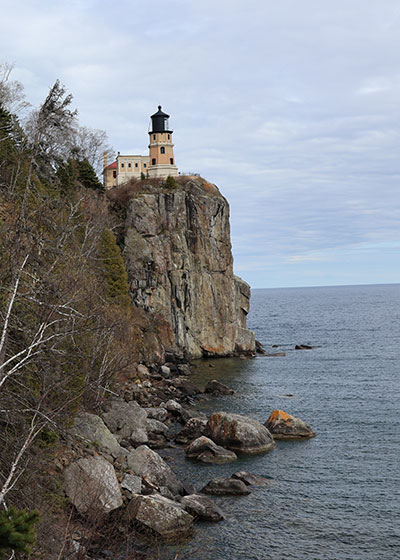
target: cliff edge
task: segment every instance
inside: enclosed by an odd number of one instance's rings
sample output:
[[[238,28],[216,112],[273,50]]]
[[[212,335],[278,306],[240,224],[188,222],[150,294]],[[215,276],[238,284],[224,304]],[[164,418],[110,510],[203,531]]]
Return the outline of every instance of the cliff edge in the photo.
[[[252,353],[255,349],[255,334],[246,328],[246,316],[249,310],[250,286],[233,274],[233,259],[231,249],[229,217],[229,205],[216,186],[200,178],[181,177],[175,186],[154,185],[144,182],[142,186],[137,187],[128,204],[125,227],[124,251],[134,305],[159,314],[171,324],[176,346],[190,357],[213,356],[228,356],[237,353]]]

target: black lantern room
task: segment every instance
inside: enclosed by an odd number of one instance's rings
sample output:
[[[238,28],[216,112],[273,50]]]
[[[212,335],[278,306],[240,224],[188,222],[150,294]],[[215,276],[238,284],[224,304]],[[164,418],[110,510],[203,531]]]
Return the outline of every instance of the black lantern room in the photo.
[[[154,114],[151,117],[152,124],[151,125],[152,130],[148,132],[150,133],[166,132],[173,133],[169,128],[169,115],[165,113],[161,110],[161,105],[158,106],[158,111]]]

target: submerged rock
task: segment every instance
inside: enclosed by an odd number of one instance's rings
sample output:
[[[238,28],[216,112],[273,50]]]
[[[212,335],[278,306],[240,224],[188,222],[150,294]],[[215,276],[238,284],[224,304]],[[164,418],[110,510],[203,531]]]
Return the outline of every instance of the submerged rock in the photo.
[[[173,495],[186,494],[183,485],[175,474],[159,454],[145,445],[143,445],[130,452],[127,456],[127,463],[129,467],[135,474],[145,478],[146,483],[149,483],[155,487],[165,486],[171,491]]]
[[[274,410],[264,424],[271,433],[274,439],[294,439],[311,438],[315,436],[315,434],[309,425],[303,421],[281,410]]]
[[[313,348],[312,346],[304,344],[299,344],[301,345],[295,345],[295,350],[308,350]]]
[[[208,463],[225,463],[237,460],[237,457],[235,453],[215,444],[212,440],[204,436],[201,436],[195,440],[186,447],[185,452],[188,458],[193,458],[201,462]]]
[[[230,478],[231,479],[223,478],[215,478],[208,482],[206,486],[202,488],[201,493],[215,495],[247,495],[251,493],[247,486],[243,481]]]
[[[203,520],[218,522],[224,520],[224,515],[220,508],[207,496],[203,495],[193,494],[192,495],[184,496],[181,502],[187,512],[193,516]]]
[[[218,444],[232,451],[252,454],[266,452],[272,450],[276,445],[269,431],[261,423],[249,417],[231,413],[221,412],[211,414],[205,430],[205,435],[209,437]]]
[[[108,513],[122,505],[122,497],[121,492],[113,466],[101,456],[82,458],[69,465],[64,471],[65,489],[68,496],[73,504],[81,514],[94,514],[99,513],[104,514]]]
[[[219,394],[224,395],[230,395],[234,393],[234,390],[215,379],[213,379],[208,382],[204,389],[205,393]]]

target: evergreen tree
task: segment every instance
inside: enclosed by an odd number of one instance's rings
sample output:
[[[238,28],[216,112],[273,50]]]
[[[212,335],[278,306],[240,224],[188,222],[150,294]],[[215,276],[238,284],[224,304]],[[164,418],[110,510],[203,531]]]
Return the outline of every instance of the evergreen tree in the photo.
[[[30,545],[34,544],[36,536],[35,525],[39,518],[39,514],[36,510],[31,512],[10,507],[9,509],[0,513],[0,549],[12,549],[19,552],[30,553]]]
[[[124,306],[128,306],[131,301],[129,294],[128,276],[119,246],[117,245],[115,236],[110,229],[105,228],[102,233],[100,241],[99,255],[103,262],[103,271],[106,287],[106,292],[107,298],[111,303],[115,303]]]
[[[78,179],[85,187],[101,191],[105,189],[99,180],[93,168],[86,158],[85,159],[77,162],[78,172]]]
[[[166,180],[164,184],[164,186],[170,189],[174,189],[177,187],[177,183],[174,177],[173,177],[169,175]]]
[[[69,158],[67,162],[62,163],[58,168],[56,174],[59,181],[61,190],[63,194],[70,195],[76,188],[77,175],[76,162]]]

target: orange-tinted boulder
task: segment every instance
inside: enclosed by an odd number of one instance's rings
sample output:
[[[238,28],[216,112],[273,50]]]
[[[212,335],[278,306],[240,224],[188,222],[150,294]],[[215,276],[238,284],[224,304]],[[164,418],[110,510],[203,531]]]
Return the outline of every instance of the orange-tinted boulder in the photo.
[[[315,436],[315,434],[309,425],[303,421],[281,410],[274,410],[264,424],[264,425],[271,433],[274,439],[296,439],[311,438]]]

